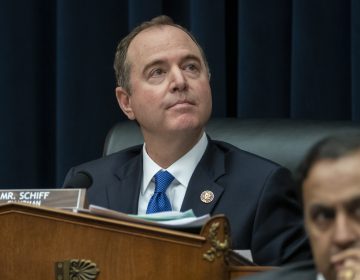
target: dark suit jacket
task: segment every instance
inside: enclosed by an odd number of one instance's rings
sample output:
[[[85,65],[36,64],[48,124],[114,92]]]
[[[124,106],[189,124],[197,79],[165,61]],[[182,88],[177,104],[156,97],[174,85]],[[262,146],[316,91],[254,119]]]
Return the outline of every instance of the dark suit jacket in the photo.
[[[314,265],[312,261],[308,261],[306,262],[302,262],[287,266],[280,268],[267,272],[255,274],[249,277],[242,277],[238,279],[240,280],[317,280],[317,273],[315,269]]]
[[[209,139],[209,145],[192,176],[187,189],[181,209],[183,211],[192,209],[197,216],[208,213],[213,214],[225,214],[231,223],[232,249],[250,249],[253,255],[254,262],[263,265],[278,265],[293,261],[311,258],[307,238],[304,231],[302,221],[302,214],[288,170],[270,161],[241,150],[229,144]],[[88,199],[90,203],[127,213],[137,214],[139,193],[142,181],[142,146],[135,146],[103,158],[91,162],[85,163],[70,170],[66,177],[64,185],[76,172],[85,171],[93,175],[93,184],[88,191]],[[200,200],[200,195],[205,189],[213,192],[215,196],[214,200],[207,205]]]

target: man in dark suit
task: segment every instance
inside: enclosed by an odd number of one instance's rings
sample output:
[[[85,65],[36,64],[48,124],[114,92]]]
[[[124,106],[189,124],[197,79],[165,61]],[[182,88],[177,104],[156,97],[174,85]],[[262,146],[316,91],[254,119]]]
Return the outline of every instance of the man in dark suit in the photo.
[[[203,51],[193,36],[184,28],[173,23],[169,17],[160,16],[137,27],[118,44],[114,65],[117,81],[116,96],[120,107],[129,119],[138,123],[144,138],[144,145],[134,147],[71,169],[66,178],[65,185],[77,172],[84,171],[92,175],[94,182],[88,192],[89,202],[126,213],[141,214],[169,210],[184,211],[192,208],[196,215],[223,213],[230,219],[233,249],[250,249],[255,262],[262,265],[277,265],[309,258],[310,252],[306,236],[303,229],[301,213],[291,181],[289,171],[272,162],[241,150],[229,144],[212,140],[206,135],[204,128],[211,114],[212,103],[209,68]]]
[[[313,147],[303,161],[299,169],[299,184],[302,188],[304,212],[306,229],[309,235],[315,264],[310,262],[296,264],[280,269],[246,278],[250,280],[269,280],[273,279],[310,280],[322,279],[331,280],[360,280],[360,134],[355,135],[335,136],[324,139]]]

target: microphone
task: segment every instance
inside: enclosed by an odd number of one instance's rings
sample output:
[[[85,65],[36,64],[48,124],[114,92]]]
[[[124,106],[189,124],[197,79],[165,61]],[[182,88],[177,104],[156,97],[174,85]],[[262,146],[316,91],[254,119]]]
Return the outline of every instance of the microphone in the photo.
[[[93,181],[92,177],[88,172],[84,171],[80,171],[74,175],[64,186],[64,188],[83,188],[87,189],[92,185]]]

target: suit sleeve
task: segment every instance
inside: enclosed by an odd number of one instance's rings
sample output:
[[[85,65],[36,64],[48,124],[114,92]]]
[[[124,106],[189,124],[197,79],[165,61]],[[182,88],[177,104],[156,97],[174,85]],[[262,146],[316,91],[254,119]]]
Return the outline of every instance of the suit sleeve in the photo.
[[[302,211],[294,184],[289,171],[282,167],[276,167],[269,175],[266,179],[259,199],[253,228],[252,239],[252,251],[255,263],[266,263],[276,266],[300,260],[311,259],[310,248],[303,224],[303,218]]]

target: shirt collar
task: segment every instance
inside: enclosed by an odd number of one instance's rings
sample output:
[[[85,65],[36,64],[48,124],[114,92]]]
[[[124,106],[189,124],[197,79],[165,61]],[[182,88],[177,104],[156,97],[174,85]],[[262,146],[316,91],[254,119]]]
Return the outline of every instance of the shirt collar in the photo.
[[[198,163],[201,159],[207,147],[208,141],[207,137],[204,132],[202,136],[195,146],[179,159],[166,169],[166,170],[172,174],[179,183],[187,187],[193,173]],[[143,195],[145,191],[153,177],[158,171],[162,170],[162,168],[150,158],[146,151],[146,143],[144,143],[143,148],[143,182],[141,192]]]

